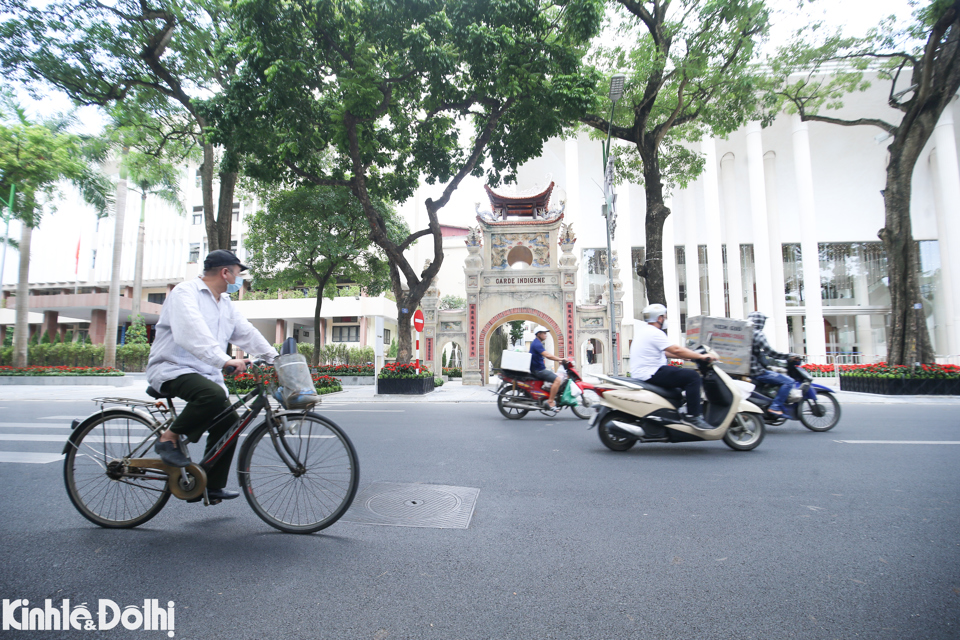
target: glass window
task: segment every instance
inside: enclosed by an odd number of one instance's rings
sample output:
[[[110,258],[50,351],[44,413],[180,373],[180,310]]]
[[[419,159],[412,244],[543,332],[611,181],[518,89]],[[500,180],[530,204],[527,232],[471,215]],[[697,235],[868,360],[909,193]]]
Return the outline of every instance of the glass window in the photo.
[[[232,214],[234,222],[238,222],[240,218],[240,206],[241,206],[239,202],[234,202],[232,206]]]
[[[199,261],[200,247],[199,243],[192,243],[189,247],[188,263],[196,263]]]
[[[388,346],[391,344],[391,331],[387,329],[383,329],[383,343]]]
[[[201,174],[201,169],[197,168],[195,175],[195,184],[196,188],[200,188],[201,186],[202,181]]]
[[[582,280],[584,284],[583,291],[583,303],[588,304],[600,304],[603,298],[604,286],[607,282],[607,258],[606,249],[583,249],[581,262],[583,273]]]
[[[201,225],[203,222],[203,206],[196,206],[193,208],[192,221],[192,225]]]
[[[163,304],[165,300],[166,293],[149,293],[147,297],[148,298],[148,302],[156,304]]]
[[[359,325],[342,325],[333,327],[332,338],[333,342],[359,342]]]

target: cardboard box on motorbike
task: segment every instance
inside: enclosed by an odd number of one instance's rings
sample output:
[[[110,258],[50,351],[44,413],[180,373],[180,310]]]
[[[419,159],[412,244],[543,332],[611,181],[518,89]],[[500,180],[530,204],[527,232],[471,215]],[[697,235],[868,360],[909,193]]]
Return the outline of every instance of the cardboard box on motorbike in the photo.
[[[749,321],[705,316],[686,318],[686,348],[693,348],[701,344],[715,351],[720,359],[719,367],[729,374],[740,375],[749,375],[753,342],[753,327]]]

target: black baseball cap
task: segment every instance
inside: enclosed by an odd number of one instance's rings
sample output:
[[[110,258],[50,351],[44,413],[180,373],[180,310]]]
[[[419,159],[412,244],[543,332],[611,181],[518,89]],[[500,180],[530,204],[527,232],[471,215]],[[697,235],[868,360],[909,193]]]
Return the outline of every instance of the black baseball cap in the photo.
[[[214,250],[207,255],[204,261],[204,272],[216,268],[228,266],[239,265],[242,271],[247,271],[248,267],[240,262],[236,255],[232,252],[227,250]]]

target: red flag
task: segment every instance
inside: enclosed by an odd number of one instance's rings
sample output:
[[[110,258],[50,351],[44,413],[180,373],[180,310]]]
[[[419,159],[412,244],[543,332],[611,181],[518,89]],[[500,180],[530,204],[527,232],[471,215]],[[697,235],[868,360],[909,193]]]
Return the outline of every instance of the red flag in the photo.
[[[75,272],[75,276],[78,275],[79,259],[80,255],[81,237],[78,237],[77,249],[76,250]]]

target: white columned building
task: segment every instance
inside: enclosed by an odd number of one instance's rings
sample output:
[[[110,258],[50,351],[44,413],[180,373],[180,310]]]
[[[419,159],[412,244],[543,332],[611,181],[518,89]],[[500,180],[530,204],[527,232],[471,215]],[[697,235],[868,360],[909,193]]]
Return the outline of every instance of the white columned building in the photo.
[[[740,247],[739,212],[737,204],[736,170],[735,156],[731,153],[726,153],[720,162],[724,209],[725,239],[727,262],[727,275],[730,305],[730,317],[738,319],[744,319],[744,298]]]
[[[960,328],[960,265],[957,260],[960,256],[960,166],[958,166],[956,137],[952,104],[944,112],[934,131],[935,157],[935,169],[933,173],[936,195],[936,213],[943,292],[941,305],[946,326],[947,346],[951,355],[960,354],[959,336]]]

